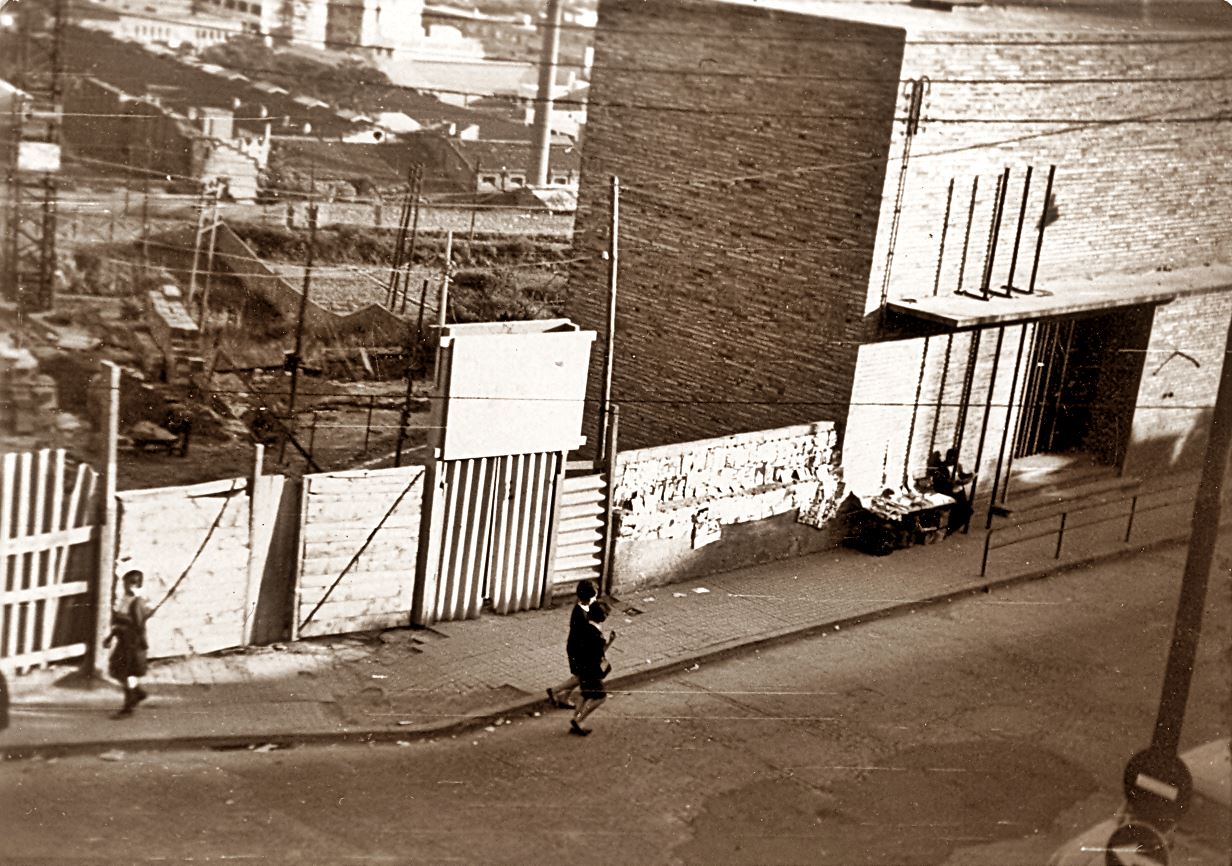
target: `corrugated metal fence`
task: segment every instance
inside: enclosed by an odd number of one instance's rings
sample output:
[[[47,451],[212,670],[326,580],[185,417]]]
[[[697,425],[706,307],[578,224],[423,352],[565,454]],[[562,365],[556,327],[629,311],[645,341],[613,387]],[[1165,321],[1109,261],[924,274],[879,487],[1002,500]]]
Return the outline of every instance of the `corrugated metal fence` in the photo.
[[[425,500],[430,510],[430,541],[424,559],[414,621],[420,624],[477,617],[486,602],[499,614],[540,607],[544,600],[553,561],[554,521],[565,455],[555,452],[537,453],[438,461],[434,469],[436,481],[431,496]]]

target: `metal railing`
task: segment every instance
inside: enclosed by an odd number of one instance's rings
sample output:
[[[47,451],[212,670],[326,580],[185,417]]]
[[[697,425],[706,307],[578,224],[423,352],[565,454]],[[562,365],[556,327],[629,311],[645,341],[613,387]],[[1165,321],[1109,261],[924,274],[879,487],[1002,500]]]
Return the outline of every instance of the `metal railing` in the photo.
[[[1081,504],[1056,513],[1051,513],[1016,525],[990,528],[986,533],[981,562],[980,576],[985,578],[990,553],[995,550],[1055,536],[1056,542],[1053,558],[1059,561],[1063,551],[1066,533],[1116,521],[1125,521],[1125,531],[1122,543],[1130,543],[1137,515],[1192,502],[1199,482],[1195,480],[1172,486],[1138,492],[1130,496]],[[994,543],[994,534],[1020,531],[1025,527],[1054,521],[1058,524],[1046,530]],[[1077,523],[1071,522],[1070,517],[1091,511],[1113,508],[1126,504],[1126,509],[1110,515]],[[1180,490],[1190,490],[1189,496],[1170,497],[1162,501],[1140,506],[1140,500],[1172,493]]]

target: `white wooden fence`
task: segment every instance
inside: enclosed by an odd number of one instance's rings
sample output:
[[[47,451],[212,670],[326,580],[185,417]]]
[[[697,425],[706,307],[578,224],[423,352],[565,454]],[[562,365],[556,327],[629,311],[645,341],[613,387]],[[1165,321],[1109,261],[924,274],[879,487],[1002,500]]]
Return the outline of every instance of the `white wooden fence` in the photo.
[[[97,472],[83,463],[70,470],[64,450],[43,450],[33,453],[5,453],[0,468],[0,664],[11,670],[22,670],[84,655],[90,638],[89,625],[77,629],[72,618],[61,617],[66,607],[76,602],[88,602],[96,538],[96,500]],[[84,603],[74,606],[88,617],[89,605]]]

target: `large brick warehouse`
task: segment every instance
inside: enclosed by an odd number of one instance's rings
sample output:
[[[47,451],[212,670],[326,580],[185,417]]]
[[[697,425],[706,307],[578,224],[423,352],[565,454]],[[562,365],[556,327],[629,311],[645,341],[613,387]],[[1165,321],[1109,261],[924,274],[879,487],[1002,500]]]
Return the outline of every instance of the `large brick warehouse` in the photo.
[[[988,489],[1008,463],[1074,453],[1116,472],[1147,475],[1193,464],[1201,454],[1232,310],[1232,77],[1227,72],[1232,20],[1195,25],[1006,5],[810,2],[740,4],[675,0],[603,0],[600,7],[582,171],[568,314],[584,327],[606,331],[610,176],[621,178],[620,243],[612,400],[621,406],[622,450],[821,420],[840,424],[843,467],[849,487],[862,494],[923,475],[930,454],[955,447]],[[592,360],[591,396],[597,399],[602,380],[602,337]]]

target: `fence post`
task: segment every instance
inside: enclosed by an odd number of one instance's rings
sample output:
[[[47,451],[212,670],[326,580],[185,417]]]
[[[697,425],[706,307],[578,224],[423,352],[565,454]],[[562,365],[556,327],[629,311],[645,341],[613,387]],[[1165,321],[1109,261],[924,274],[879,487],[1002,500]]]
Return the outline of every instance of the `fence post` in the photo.
[[[315,436],[317,425],[318,416],[316,410],[313,410],[311,417],[310,431],[309,436],[308,450],[309,456],[313,459],[315,459]]]
[[[1131,508],[1128,517],[1127,525],[1124,542],[1129,544],[1131,537],[1131,535],[1135,517],[1138,495],[1133,495],[1131,502]]]
[[[1060,524],[1058,533],[1058,537],[1054,559],[1059,559],[1061,555],[1067,518],[1068,512],[1062,512],[1060,518]]]
[[[980,575],[981,579],[986,576],[986,572],[991,543],[991,538],[996,529],[991,529],[986,532],[981,564]]]
[[[84,661],[83,673],[100,677],[105,673],[104,654],[102,644],[110,629],[111,592],[114,579],[115,538],[117,518],[116,495],[116,476],[118,459],[119,397],[121,378],[120,368],[112,362],[104,361],[103,366],[108,372],[108,397],[106,427],[105,463],[99,532],[97,572],[94,590],[95,626]]]
[[[375,395],[369,395],[368,408],[366,420],[364,445],[363,448],[364,454],[368,454],[369,448],[370,434],[373,416]]]
[[[258,504],[265,505],[259,493],[263,471],[264,446],[258,442],[255,446],[254,459],[248,492],[249,506],[247,563],[245,599],[241,640],[241,645],[251,644],[254,636],[256,599],[259,595],[259,584],[261,576],[257,569],[257,532],[259,524]]]

